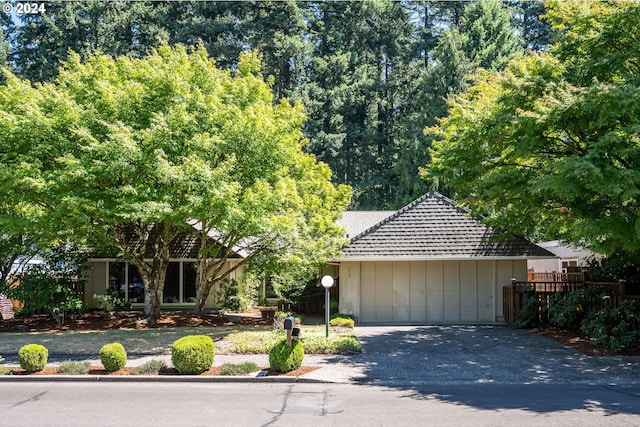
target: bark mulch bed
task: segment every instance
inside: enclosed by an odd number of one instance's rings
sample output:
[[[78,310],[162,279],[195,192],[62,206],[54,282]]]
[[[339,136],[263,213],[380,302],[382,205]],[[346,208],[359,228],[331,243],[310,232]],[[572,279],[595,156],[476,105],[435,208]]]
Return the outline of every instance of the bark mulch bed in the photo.
[[[588,338],[579,331],[570,330],[555,328],[533,328],[528,331],[554,340],[587,355],[596,357],[601,356],[640,356],[640,342],[636,341],[636,343],[620,352],[614,352],[610,349],[593,345]]]
[[[215,313],[207,313],[201,317],[195,317],[192,313],[175,311],[163,312],[155,325],[147,325],[143,313],[139,311],[132,311],[118,312],[111,315],[102,311],[92,311],[74,315],[60,327],[50,315],[17,316],[13,319],[5,320],[0,320],[0,332],[45,332],[101,330],[112,329],[136,329],[182,327],[213,326],[234,325],[227,316]],[[271,325],[273,321],[260,318],[248,317],[240,317],[241,324],[258,325]],[[254,309],[244,314],[256,314],[258,310]]]

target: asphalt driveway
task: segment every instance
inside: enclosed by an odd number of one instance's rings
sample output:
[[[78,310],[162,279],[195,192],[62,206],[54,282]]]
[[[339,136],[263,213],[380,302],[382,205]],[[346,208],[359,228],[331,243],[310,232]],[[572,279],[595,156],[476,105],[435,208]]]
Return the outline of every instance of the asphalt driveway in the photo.
[[[503,384],[634,384],[640,382],[640,357],[592,357],[581,354],[554,341],[523,330],[517,330],[505,325],[480,326],[357,326],[356,331],[365,349],[363,354],[350,357],[342,362],[350,364],[356,373],[355,378],[358,382],[368,384],[393,385],[494,383]]]

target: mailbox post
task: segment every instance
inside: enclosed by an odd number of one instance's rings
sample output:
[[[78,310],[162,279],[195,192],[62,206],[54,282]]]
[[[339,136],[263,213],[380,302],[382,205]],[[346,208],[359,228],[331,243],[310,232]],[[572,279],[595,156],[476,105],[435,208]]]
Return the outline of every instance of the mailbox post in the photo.
[[[293,330],[294,320],[293,316],[288,316],[288,317],[284,319],[283,329],[284,328],[286,332],[286,342],[287,346],[291,347],[292,341],[292,334]]]
[[[334,285],[334,280],[331,276],[327,275],[321,278],[321,283],[325,290],[325,313],[326,333],[325,335],[327,339],[329,337],[330,309],[330,296],[329,289]]]

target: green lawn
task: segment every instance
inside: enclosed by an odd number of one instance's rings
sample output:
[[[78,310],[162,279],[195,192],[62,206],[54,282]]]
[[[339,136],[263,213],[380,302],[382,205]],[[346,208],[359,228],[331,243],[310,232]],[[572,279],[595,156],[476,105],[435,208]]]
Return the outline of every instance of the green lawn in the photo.
[[[330,331],[329,338],[325,338],[325,328],[322,326],[316,326],[304,327],[301,328],[301,338],[304,348],[306,354],[342,354],[362,351],[362,347],[357,337],[353,334],[351,330],[339,329],[333,329]],[[269,349],[275,345],[279,340],[286,338],[285,330],[258,331],[248,331],[232,332],[225,336],[224,340],[234,344],[230,351],[243,354],[250,353],[268,353]]]
[[[150,329],[107,330],[103,331],[36,333],[0,333],[0,355],[16,354],[21,346],[32,343],[42,344],[49,350],[49,354],[69,354],[96,357],[104,344],[112,342],[121,342],[129,354],[145,354],[149,355],[170,354],[172,343],[183,336],[201,334],[210,336],[215,341],[217,354],[248,353],[267,353],[273,344],[286,336],[283,330],[275,330],[266,326],[224,326],[220,327],[195,327]],[[332,329],[328,340],[324,337],[325,331],[324,326],[303,326],[301,334],[306,354],[336,354],[362,351],[360,342],[350,329]]]

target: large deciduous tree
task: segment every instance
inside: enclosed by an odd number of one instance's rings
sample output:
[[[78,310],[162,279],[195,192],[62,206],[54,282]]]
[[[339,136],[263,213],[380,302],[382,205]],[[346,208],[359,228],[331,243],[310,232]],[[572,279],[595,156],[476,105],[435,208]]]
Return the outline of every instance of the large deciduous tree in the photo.
[[[467,201],[492,218],[495,223],[532,235],[544,232],[547,237],[561,238],[608,253],[617,251],[636,252],[640,249],[640,118],[640,80],[637,73],[640,60],[637,37],[640,27],[640,6],[635,2],[597,3],[579,3],[549,2],[548,14],[561,37],[550,52],[532,55],[512,62],[504,73],[482,75],[476,85],[451,101],[449,117],[441,121],[439,129],[432,129],[441,139],[435,146],[428,175],[445,179],[458,193],[459,199]]]
[[[67,239],[99,248],[117,248],[138,270],[145,286],[145,314],[151,324],[158,318],[171,245],[179,236],[203,230],[209,234],[201,247],[197,310],[201,312],[212,285],[227,274],[224,261],[211,268],[211,263],[226,260],[231,250],[243,245],[248,259],[267,262],[272,257],[286,257],[291,253],[305,255],[298,248],[310,244],[317,255],[316,266],[323,261],[323,254],[332,254],[342,245],[341,230],[333,226],[320,230],[315,223],[332,223],[349,202],[349,189],[332,187],[323,168],[301,150],[304,143],[300,129],[304,116],[300,106],[283,101],[274,105],[272,91],[259,74],[256,55],[247,55],[235,73],[218,69],[202,46],[189,51],[183,45],[173,48],[163,45],[142,59],[91,54],[85,62],[73,53],[53,83],[33,86],[10,75],[7,87],[0,88],[0,132],[10,136],[1,142],[3,191],[12,191],[50,224],[60,225],[60,231]]]

